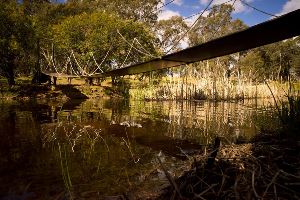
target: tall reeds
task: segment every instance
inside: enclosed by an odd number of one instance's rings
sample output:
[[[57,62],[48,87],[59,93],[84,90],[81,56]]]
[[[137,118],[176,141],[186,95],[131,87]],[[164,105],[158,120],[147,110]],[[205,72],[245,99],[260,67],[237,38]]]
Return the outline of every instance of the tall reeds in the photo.
[[[294,84],[290,81],[288,83],[288,87],[287,91],[283,90],[285,94],[284,98],[279,99],[279,98],[275,96],[273,92],[268,83],[266,83],[275,102],[277,111],[278,118],[280,119],[283,130],[283,133],[290,135],[291,134],[295,134],[299,133],[300,129],[299,125],[300,123],[300,95],[299,90],[295,89],[295,88]]]
[[[146,81],[138,82],[130,89],[129,94],[132,99],[139,100],[201,100],[205,99],[214,100],[239,100],[255,98],[270,98],[272,97],[266,84],[260,82],[256,82],[247,75],[242,74],[238,72],[228,74],[227,70],[211,71],[207,69],[196,70],[188,66],[187,69],[183,69],[183,73],[174,74],[177,76],[165,76],[159,81]],[[269,84],[275,96],[282,96],[285,94],[277,88],[279,83],[275,82],[275,81]]]

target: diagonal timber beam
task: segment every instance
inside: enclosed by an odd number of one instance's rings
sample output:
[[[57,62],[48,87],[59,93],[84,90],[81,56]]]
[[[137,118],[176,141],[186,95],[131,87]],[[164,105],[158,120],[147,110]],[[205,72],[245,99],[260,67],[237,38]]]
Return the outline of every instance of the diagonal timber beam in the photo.
[[[300,35],[300,9],[299,9],[282,16],[260,24],[253,26],[242,31],[238,32],[189,48],[146,62],[129,66],[124,68],[114,70],[101,74],[101,76],[118,76],[135,74],[167,68],[173,67],[205,60],[226,55],[253,48],[276,42]]]

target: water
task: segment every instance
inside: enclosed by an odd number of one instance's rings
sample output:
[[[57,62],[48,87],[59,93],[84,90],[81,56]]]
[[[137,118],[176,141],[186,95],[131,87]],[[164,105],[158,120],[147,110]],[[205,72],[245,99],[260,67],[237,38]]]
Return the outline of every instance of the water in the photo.
[[[243,102],[211,102],[207,101],[191,102],[172,102],[168,101],[152,102],[131,102],[112,100],[94,100],[78,101],[60,102],[33,101],[29,102],[0,102],[0,137],[0,199],[64,199],[72,197],[76,199],[93,199],[125,193],[137,195],[144,191],[149,191],[148,195],[162,187],[167,182],[163,172],[157,161],[158,156],[172,175],[178,175],[188,167],[184,165],[186,158],[196,153],[203,153],[205,145],[210,144],[216,136],[222,136],[222,141],[226,143],[233,143],[246,142],[259,131],[258,127],[278,123],[269,99]]]

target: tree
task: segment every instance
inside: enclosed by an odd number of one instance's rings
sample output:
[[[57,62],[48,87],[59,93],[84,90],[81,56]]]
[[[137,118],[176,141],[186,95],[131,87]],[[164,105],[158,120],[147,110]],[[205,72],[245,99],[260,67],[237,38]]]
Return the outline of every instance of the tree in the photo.
[[[299,58],[300,47],[297,43],[297,39],[287,39],[289,40],[282,41],[267,45],[257,48],[248,51],[242,56],[240,64],[242,69],[242,72],[247,74],[247,76],[260,81],[264,81],[264,78],[275,80],[288,80],[292,72],[294,72],[296,76],[299,66],[297,63],[297,58]]]
[[[68,0],[66,4],[75,5],[78,9],[78,6],[86,9],[84,10],[92,12],[97,11],[112,12],[116,14],[123,19],[129,19],[146,23],[149,25],[155,25],[157,18],[157,12],[156,12],[158,4],[162,1],[158,0],[129,0],[131,1],[125,0]]]
[[[228,34],[244,29],[247,27],[242,21],[238,19],[234,20],[232,19],[231,15],[234,9],[231,5],[223,4],[219,6],[213,6],[210,12],[207,17],[203,17],[203,16],[199,18],[194,27],[190,32],[189,35],[189,41],[191,46],[197,45]]]
[[[237,19],[233,20],[231,16],[234,9],[231,5],[224,4],[218,5],[213,6],[209,14],[205,17],[203,16],[199,17],[194,27],[190,30],[189,35],[189,45],[191,46],[198,45],[234,32],[236,32],[246,28],[247,27],[241,20]],[[224,74],[223,72],[227,70],[234,70],[229,68],[229,64],[233,64],[237,67],[233,68],[239,72],[241,72],[237,64],[241,53],[238,53],[234,55],[223,56],[212,60],[206,61],[206,71],[208,70],[212,72],[212,76],[216,77]]]
[[[178,16],[174,16],[167,20],[159,20],[156,26],[156,32],[159,38],[159,44],[160,48],[167,52],[170,48],[174,46],[173,50],[176,51],[182,49],[180,45],[182,43],[178,43],[178,41],[183,35],[187,30],[188,28],[187,24],[184,22],[182,17]]]
[[[53,42],[55,47],[56,55],[61,57],[63,59],[67,56],[66,51],[70,56],[70,52],[73,51],[78,60],[86,66],[84,67],[89,67],[87,63],[91,60],[93,55],[97,62],[99,62],[105,57],[107,52],[110,51],[106,59],[104,70],[106,70],[117,66],[118,67],[132,63],[141,62],[149,59],[149,56],[134,49],[141,49],[141,46],[152,54],[156,54],[156,50],[152,42],[155,38],[149,29],[141,23],[130,20],[123,20],[113,13],[108,14],[107,12],[94,12],[93,14],[85,13],[63,19],[59,24],[53,25],[52,32]],[[135,39],[135,44],[131,47],[133,41]],[[131,54],[127,53],[132,50]],[[136,40],[138,40],[140,44],[137,43]],[[93,69],[87,69],[88,71]]]
[[[27,57],[32,49],[32,39],[34,39],[34,32],[32,28],[32,24],[28,18],[24,13],[24,6],[13,1],[7,2],[0,2],[0,19],[1,17],[0,26],[0,61],[0,72],[3,76],[7,78],[9,86],[15,85],[14,75],[15,71],[19,66],[22,62],[21,61],[29,58]]]

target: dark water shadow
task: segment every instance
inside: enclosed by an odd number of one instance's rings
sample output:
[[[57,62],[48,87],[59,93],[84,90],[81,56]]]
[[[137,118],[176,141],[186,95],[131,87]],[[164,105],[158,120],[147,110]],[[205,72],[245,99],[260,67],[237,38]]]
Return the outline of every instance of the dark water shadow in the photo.
[[[74,85],[57,85],[56,87],[61,90],[63,94],[65,94],[68,98],[73,99],[88,99],[88,97],[82,93],[79,89],[75,88]]]

